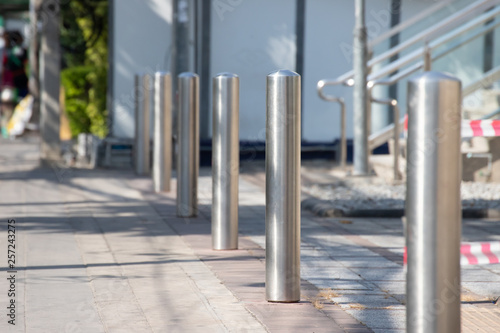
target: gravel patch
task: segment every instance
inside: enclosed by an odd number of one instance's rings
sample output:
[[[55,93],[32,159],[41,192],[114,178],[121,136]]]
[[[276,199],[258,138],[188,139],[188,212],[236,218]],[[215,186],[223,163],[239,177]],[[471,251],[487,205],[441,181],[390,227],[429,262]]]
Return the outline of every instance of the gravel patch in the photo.
[[[304,193],[328,203],[331,208],[341,210],[380,209],[404,209],[406,189],[405,185],[370,184],[356,183],[348,184],[344,182],[340,182],[332,184],[317,184],[302,187]],[[494,183],[463,182],[461,187],[462,197],[462,205],[464,209],[500,209],[500,183]]]

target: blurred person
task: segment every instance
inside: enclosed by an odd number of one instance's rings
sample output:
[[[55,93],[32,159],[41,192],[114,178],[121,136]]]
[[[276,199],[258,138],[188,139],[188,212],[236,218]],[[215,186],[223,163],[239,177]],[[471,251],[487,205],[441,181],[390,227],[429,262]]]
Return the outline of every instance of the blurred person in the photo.
[[[5,31],[4,27],[2,26],[0,26],[0,60],[1,58],[3,61],[3,57],[5,45],[5,40],[3,36]],[[0,79],[2,74],[3,68],[3,66],[0,66]]]
[[[3,87],[13,87],[16,91],[16,96],[19,98],[25,97],[28,92],[28,78],[26,72],[26,67],[28,59],[27,52],[23,46],[23,37],[19,31],[8,31],[3,34],[4,38],[5,48],[2,61],[2,78],[0,82],[0,87],[3,91]]]
[[[1,117],[2,135],[6,137],[6,125],[12,114],[15,107],[19,100],[27,95],[28,91],[28,78],[26,74],[26,65],[28,60],[27,51],[22,47],[23,38],[20,32],[16,31],[5,31],[3,35],[4,45],[4,50],[2,60],[2,68],[0,82]]]

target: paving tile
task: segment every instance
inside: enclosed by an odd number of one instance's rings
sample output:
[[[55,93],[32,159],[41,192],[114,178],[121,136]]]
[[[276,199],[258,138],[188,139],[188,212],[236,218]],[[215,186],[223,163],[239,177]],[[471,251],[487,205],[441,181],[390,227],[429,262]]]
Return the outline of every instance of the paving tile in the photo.
[[[19,298],[28,303],[19,302],[19,331],[48,332],[131,332],[223,332],[227,331],[276,332],[403,332],[405,328],[405,309],[401,304],[405,298],[405,271],[401,261],[404,243],[400,219],[351,219],[351,225],[334,218],[319,219],[307,211],[302,214],[301,262],[302,302],[295,304],[268,303],[265,299],[265,210],[264,175],[260,169],[240,176],[239,249],[235,251],[212,251],[211,246],[211,178],[209,169],[201,168],[199,183],[199,215],[196,219],[176,217],[175,178],[171,193],[154,194],[149,177],[136,177],[131,171],[42,169],[37,166],[37,141],[11,149],[7,143],[0,151],[0,158],[13,162],[0,164],[0,219],[16,217],[22,227],[19,233],[19,261],[21,269],[18,274]],[[499,294],[500,265],[475,265],[462,268],[463,291],[480,299],[492,299]],[[492,304],[468,302],[462,305],[462,332],[494,332],[500,323],[500,310]],[[464,239],[474,241],[500,239],[498,221],[463,220]],[[0,257],[5,258],[5,248],[0,246]],[[0,241],[5,238],[5,230],[0,230]],[[0,289],[5,289],[5,279],[0,281]],[[5,322],[0,322],[0,331],[4,331]]]

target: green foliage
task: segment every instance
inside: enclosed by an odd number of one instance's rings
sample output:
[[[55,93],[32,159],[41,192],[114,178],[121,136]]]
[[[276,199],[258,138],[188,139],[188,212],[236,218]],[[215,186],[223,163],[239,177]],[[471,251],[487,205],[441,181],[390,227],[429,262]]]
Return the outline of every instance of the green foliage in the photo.
[[[86,78],[90,71],[90,68],[86,67],[74,67],[62,71],[61,76],[61,82],[64,88],[65,108],[69,121],[72,136],[76,136],[80,133],[88,133],[90,129],[90,119],[87,114],[86,110],[88,105],[88,83]]]
[[[62,71],[62,84],[65,90],[66,111],[68,115],[72,135],[76,136],[80,133],[91,133],[103,138],[108,134],[106,100],[108,63],[107,59],[108,55],[107,42],[108,37],[107,30],[108,0],[72,0],[62,7],[63,25],[61,32],[61,41],[64,52],[63,62],[68,68]]]
[[[83,65],[85,62],[85,58],[86,42],[82,31],[77,22],[76,12],[71,9],[69,5],[63,5],[61,8],[61,13],[62,19],[60,41],[62,49],[62,68],[69,68]]]
[[[107,68],[103,66],[96,66],[93,71],[88,74],[87,78],[91,88],[88,90],[89,102],[87,112],[91,121],[90,132],[102,138],[108,134],[107,121],[106,99],[107,95]]]

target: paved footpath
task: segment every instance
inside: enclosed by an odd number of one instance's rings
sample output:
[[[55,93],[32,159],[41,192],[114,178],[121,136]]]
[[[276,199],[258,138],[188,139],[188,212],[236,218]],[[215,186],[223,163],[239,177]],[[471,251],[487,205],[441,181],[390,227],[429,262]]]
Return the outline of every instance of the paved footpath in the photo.
[[[240,234],[239,251],[212,251],[210,233],[211,178],[209,169],[201,169],[199,189],[200,217],[191,219],[177,218],[175,212],[175,179],[171,193],[154,194],[150,179],[134,176],[131,171],[69,169],[59,166],[39,167],[36,140],[0,143],[0,296],[0,309],[5,312],[0,318],[0,332],[314,332],[404,332],[404,269],[402,263],[403,241],[400,221],[395,219],[354,219],[346,220],[318,218],[304,211],[302,215],[302,301],[296,304],[266,303],[264,296],[265,259],[264,255],[265,231],[263,174],[261,169],[243,166],[240,181]],[[492,302],[500,293],[500,265],[468,266],[463,271],[463,332],[499,332],[500,310]],[[499,240],[499,221],[473,220],[464,222],[464,237],[468,241]],[[9,268],[8,244],[15,245],[15,263]],[[15,326],[8,323],[9,305],[15,304]],[[15,238],[8,238],[8,220],[15,220]]]

